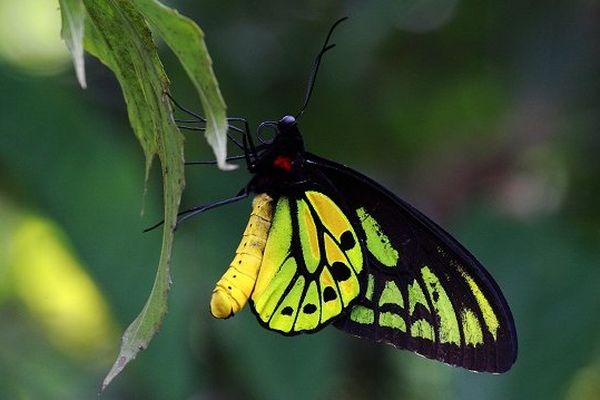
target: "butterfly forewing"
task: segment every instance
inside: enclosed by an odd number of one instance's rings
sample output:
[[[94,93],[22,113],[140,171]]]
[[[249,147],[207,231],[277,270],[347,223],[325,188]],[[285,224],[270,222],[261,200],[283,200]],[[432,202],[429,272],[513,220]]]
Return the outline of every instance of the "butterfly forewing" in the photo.
[[[286,334],[317,331],[345,311],[358,297],[361,291],[361,279],[364,261],[364,255],[359,239],[351,221],[329,196],[315,190],[301,191],[297,197],[282,196],[278,199],[256,284],[252,297],[252,307],[260,322],[270,329]]]
[[[355,335],[414,351],[424,356],[477,371],[502,372],[508,369],[516,360],[517,346],[516,334],[510,310],[496,283],[475,258],[446,232],[418,211],[370,179],[344,166],[308,154],[307,168],[317,177],[328,182],[333,190],[343,196],[346,214],[354,213],[362,236],[366,255],[366,284],[360,298],[348,314],[340,317],[334,324],[339,328]]]

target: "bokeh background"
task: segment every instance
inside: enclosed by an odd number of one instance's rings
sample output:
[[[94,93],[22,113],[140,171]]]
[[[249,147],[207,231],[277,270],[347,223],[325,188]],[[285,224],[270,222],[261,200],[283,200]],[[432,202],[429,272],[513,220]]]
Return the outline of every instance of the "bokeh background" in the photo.
[[[286,338],[262,329],[248,310],[225,322],[210,318],[207,307],[212,286],[231,259],[249,215],[249,202],[215,210],[188,222],[177,231],[173,259],[170,310],[158,336],[101,397],[107,399],[600,399],[600,3],[593,1],[546,2],[450,0],[310,2],[169,1],[203,28],[230,115],[246,116],[253,125],[299,109],[312,62],[332,21],[344,15],[352,17],[335,34],[336,49],[326,55],[311,104],[300,122],[308,149],[371,175],[440,222],[473,251],[498,281],[513,311],[520,339],[520,356],[510,373],[498,376],[470,373],[381,345],[372,345],[331,328],[310,336]],[[0,9],[0,399],[92,399],[118,351],[119,335],[140,311],[151,288],[159,253],[160,231],[142,234],[142,229],[161,219],[161,185],[157,167],[152,172],[145,192],[143,154],[130,129],[120,89],[111,73],[91,57],[87,57],[88,90],[79,89],[64,45],[59,38],[60,20],[57,2],[42,0],[1,0]],[[231,196],[250,178],[244,168],[228,173],[197,166],[188,168],[183,208]],[[161,44],[161,54],[172,82],[172,94],[194,109],[200,108],[187,78],[169,50]],[[211,159],[211,151],[200,135],[187,134],[187,159]]]

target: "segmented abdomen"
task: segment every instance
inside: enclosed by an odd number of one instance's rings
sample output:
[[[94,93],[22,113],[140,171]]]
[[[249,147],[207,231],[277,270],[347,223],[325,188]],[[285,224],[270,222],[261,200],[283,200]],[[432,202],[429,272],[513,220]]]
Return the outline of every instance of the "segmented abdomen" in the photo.
[[[228,269],[217,283],[212,295],[210,306],[211,315],[221,319],[230,317],[241,310],[247,302],[254,288],[261,263],[272,218],[272,198],[264,193],[256,196],[253,201],[251,213],[248,224],[243,234],[242,239],[237,249],[236,254]]]

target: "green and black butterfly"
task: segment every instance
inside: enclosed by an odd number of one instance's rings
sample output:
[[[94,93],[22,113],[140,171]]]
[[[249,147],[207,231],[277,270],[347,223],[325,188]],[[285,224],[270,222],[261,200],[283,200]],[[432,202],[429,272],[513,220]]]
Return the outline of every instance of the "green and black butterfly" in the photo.
[[[316,60],[303,106],[296,116],[287,115],[277,121],[264,121],[258,129],[274,129],[274,137],[255,146],[246,121],[242,119],[230,119],[230,123],[243,122],[244,128],[231,126],[232,131],[242,133],[242,142],[233,140],[244,150],[244,154],[231,159],[244,159],[253,178],[235,197],[182,212],[179,222],[203,211],[234,202],[255,194],[251,216],[234,259],[214,290],[210,308],[216,318],[227,318],[239,311],[249,299],[258,320],[265,328],[287,335],[316,332],[330,324],[353,335],[416,352],[426,357],[471,370],[499,373],[508,370],[517,358],[517,337],[511,312],[496,282],[472,254],[439,226],[413,207],[371,179],[352,169],[306,152],[298,125],[298,118],[306,108],[323,54],[334,46],[328,43],[332,32],[343,19],[333,25]]]

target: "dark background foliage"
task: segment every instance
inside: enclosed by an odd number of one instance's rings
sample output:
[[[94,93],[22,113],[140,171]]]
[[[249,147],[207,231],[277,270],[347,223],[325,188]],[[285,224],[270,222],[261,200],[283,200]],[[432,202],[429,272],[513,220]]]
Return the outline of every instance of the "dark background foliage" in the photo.
[[[261,329],[248,309],[228,321],[216,321],[207,314],[211,288],[230,261],[248,217],[249,202],[210,212],[188,222],[177,231],[172,264],[173,283],[168,317],[148,350],[137,357],[102,397],[108,399],[346,398],[351,399],[585,399],[600,398],[600,271],[599,267],[600,129],[599,67],[600,7],[593,1],[558,2],[398,1],[304,2],[188,1],[169,2],[202,26],[229,114],[246,116],[253,125],[298,110],[312,62],[332,21],[347,14],[352,18],[335,33],[336,49],[326,56],[312,101],[300,123],[309,150],[364,171],[439,221],[475,253],[500,284],[513,310],[520,340],[520,356],[511,372],[500,376],[469,373],[384,346],[372,345],[331,328],[311,336],[285,338]],[[0,398],[71,399],[92,398],[117,351],[121,332],[140,310],[152,285],[160,243],[160,233],[140,233],[161,217],[160,175],[155,167],[144,196],[144,158],[127,122],[126,108],[113,75],[93,58],[87,57],[88,90],[80,90],[58,37],[59,11],[38,1],[3,0],[0,10],[0,358]],[[235,194],[249,178],[243,168],[226,174],[211,167],[189,167],[183,208]],[[172,93],[191,108],[200,106],[174,56],[162,45],[161,54],[172,83]],[[201,135],[186,135],[186,159],[211,159],[212,155]],[[40,281],[40,270],[26,266],[40,251],[44,272],[54,279]],[[24,234],[26,226],[46,226],[46,233]]]

